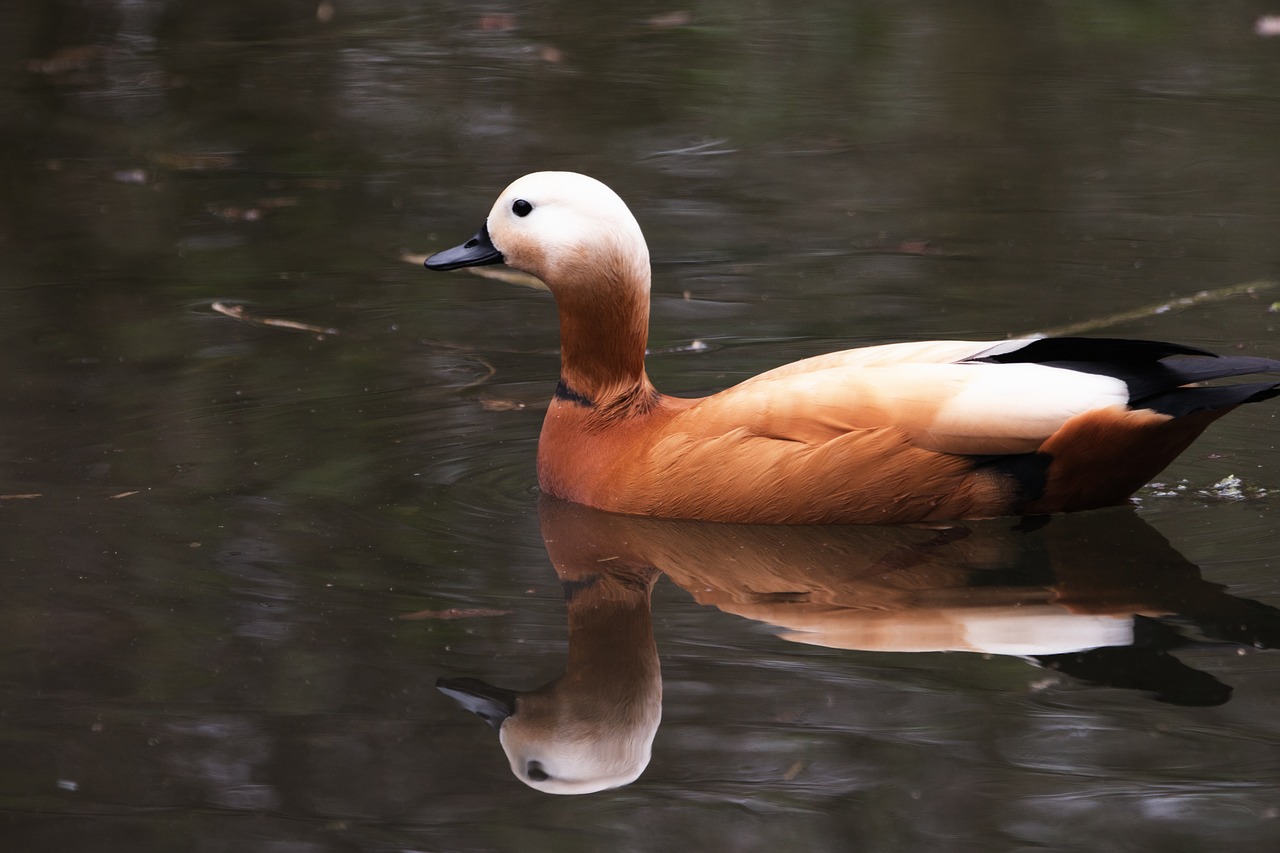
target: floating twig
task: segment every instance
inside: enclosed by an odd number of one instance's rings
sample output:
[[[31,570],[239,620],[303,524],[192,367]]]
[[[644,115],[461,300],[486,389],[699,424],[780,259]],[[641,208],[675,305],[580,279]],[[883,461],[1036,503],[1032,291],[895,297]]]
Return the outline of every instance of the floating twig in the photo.
[[[702,142],[685,147],[658,151],[649,153],[640,159],[645,160],[662,157],[681,156],[711,156],[737,153],[737,149],[720,147],[729,141],[722,138],[720,139],[709,139]]]
[[[455,388],[451,389],[453,393],[459,393],[486,383],[490,379],[496,374],[497,368],[489,361],[481,356],[473,353],[469,357],[480,364],[486,370],[485,374],[462,385]]]
[[[237,165],[237,158],[235,154],[227,152],[156,152],[151,155],[152,161],[159,165],[179,171],[223,171],[231,169]]]
[[[1279,284],[1274,281],[1259,280],[1230,286],[1210,291],[1201,291],[1193,295],[1150,305],[1140,308],[1057,327],[1015,336],[1020,337],[1044,336],[1049,337],[1075,335],[1181,310],[1194,306],[1219,301],[1242,294],[1254,294],[1273,289]]]
[[[246,313],[243,306],[214,302],[210,307],[216,312],[252,325],[293,330],[325,335],[340,335],[339,329],[322,327],[284,319],[255,317]]]
[[[512,611],[499,609],[483,608],[448,608],[441,610],[425,610],[409,613],[400,614],[397,618],[401,620],[411,621],[424,620],[438,620],[449,621],[469,618],[509,616]]]

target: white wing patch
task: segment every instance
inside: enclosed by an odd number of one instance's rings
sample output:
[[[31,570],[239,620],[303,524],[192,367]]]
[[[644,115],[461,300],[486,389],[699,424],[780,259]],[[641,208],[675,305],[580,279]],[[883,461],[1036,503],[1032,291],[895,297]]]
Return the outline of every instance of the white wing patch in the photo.
[[[1096,409],[1128,405],[1128,389],[1124,382],[1116,378],[1036,364],[968,364],[954,367],[973,371],[958,387],[958,391],[941,405],[933,422],[922,437],[925,446],[957,453],[1027,452],[1033,450],[1072,417]]]
[[[747,434],[818,445],[853,431],[892,429],[906,433],[918,448],[957,454],[998,454],[1032,452],[1072,417],[1094,409],[1126,406],[1129,389],[1120,379],[1036,364],[950,363],[907,362],[880,366],[835,366],[789,374],[778,372],[755,378],[705,399],[676,417],[671,432],[706,438],[741,429]]]

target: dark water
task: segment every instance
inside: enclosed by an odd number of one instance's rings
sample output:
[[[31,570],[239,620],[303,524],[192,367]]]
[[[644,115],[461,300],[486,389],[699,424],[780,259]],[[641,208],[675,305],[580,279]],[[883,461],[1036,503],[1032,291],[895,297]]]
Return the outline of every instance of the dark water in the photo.
[[[528,170],[567,167],[606,179],[633,205],[655,258],[653,377],[669,392],[708,392],[775,364],[833,348],[901,339],[987,337],[1067,327],[1277,356],[1280,208],[1280,40],[1256,33],[1260,4],[627,4],[612,12],[588,3],[118,2],[10,2],[0,34],[0,526],[0,849],[117,850],[1272,850],[1280,833],[1280,660],[1279,408],[1262,404],[1219,423],[1130,508],[1017,527],[1013,521],[930,529],[787,531],[630,521],[539,501],[533,475],[536,434],[557,366],[554,310],[547,295],[465,275],[430,275],[403,260],[468,237],[505,183]],[[551,797],[516,780],[492,730],[435,689],[442,676],[534,692],[543,716],[574,719],[587,746],[654,739],[634,784],[582,797]],[[545,726],[528,713],[526,747],[550,763]]]

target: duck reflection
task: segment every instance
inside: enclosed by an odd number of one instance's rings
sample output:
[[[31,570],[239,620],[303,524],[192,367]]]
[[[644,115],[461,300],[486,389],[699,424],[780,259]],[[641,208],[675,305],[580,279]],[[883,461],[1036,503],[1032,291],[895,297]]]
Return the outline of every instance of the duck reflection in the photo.
[[[651,745],[661,718],[662,681],[650,614],[651,590],[660,573],[654,566],[609,540],[596,543],[588,531],[577,537],[572,519],[544,506],[542,529],[566,595],[569,627],[568,660],[562,676],[532,691],[517,693],[471,678],[439,679],[438,688],[497,728],[513,773],[531,787],[552,794],[581,794],[624,785],[634,781],[649,763]]]
[[[517,693],[468,678],[440,679],[438,688],[494,725],[516,776],[532,787],[551,793],[585,793],[628,784],[644,771],[661,714],[661,679],[650,617],[650,594],[659,572],[665,574],[702,604],[777,627],[783,639],[838,649],[908,652],[965,651],[1018,656],[1090,683],[1147,691],[1160,701],[1188,705],[1215,705],[1228,701],[1231,687],[1182,663],[1169,651],[1189,644],[1224,643],[1270,648],[1280,644],[1280,610],[1226,594],[1131,510],[1121,509],[1038,520],[966,522],[951,526],[835,527],[748,526],[619,516],[544,497],[540,504],[542,534],[568,600],[569,659],[563,676],[535,690]]]

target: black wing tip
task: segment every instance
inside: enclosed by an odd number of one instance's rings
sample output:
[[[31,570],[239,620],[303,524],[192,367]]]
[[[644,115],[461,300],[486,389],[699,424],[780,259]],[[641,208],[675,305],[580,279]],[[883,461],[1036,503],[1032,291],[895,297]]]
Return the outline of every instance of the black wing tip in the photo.
[[[1220,411],[1251,403],[1260,402],[1280,396],[1280,383],[1269,383],[1263,382],[1220,386],[1198,387],[1181,387],[1137,401],[1132,405],[1175,417],[1180,417],[1201,411]]]
[[[1205,387],[1198,384],[1218,379],[1266,373],[1280,373],[1280,360],[1248,355],[1221,355],[1205,350],[1168,342],[1109,338],[1062,337],[1037,339],[1011,350],[979,358],[974,361],[1001,363],[1032,363],[1118,378],[1128,386],[1130,407],[1148,409],[1176,417],[1204,410],[1222,410],[1280,395],[1279,385],[1269,382]]]
[[[1219,358],[1218,354],[1211,351],[1176,343],[1136,339],[1065,336],[1033,339],[1017,349],[973,360],[1003,363],[1079,362],[1103,362],[1114,363],[1151,362],[1172,356],[1196,356]]]

